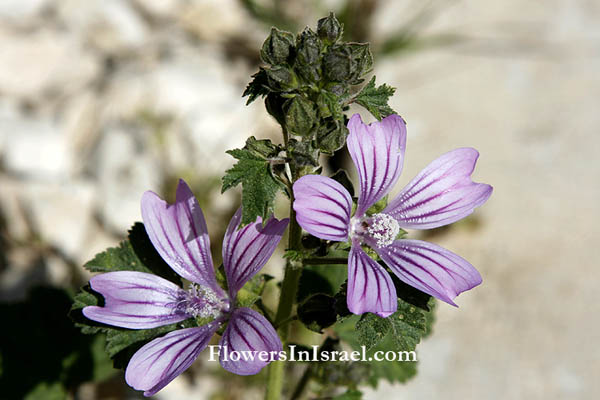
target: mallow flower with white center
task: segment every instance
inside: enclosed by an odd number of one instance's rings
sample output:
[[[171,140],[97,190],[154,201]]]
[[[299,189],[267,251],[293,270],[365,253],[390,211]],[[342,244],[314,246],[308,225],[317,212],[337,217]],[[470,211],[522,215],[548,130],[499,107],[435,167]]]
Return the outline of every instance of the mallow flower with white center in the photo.
[[[243,285],[263,267],[275,250],[289,221],[270,218],[263,227],[260,217],[254,223],[238,229],[241,219],[241,209],[234,215],[225,234],[222,250],[223,264],[228,285],[227,292],[218,285],[210,251],[210,244],[205,219],[198,202],[185,182],[180,179],[174,204],[169,204],[150,191],[143,195],[141,205],[143,221],[147,234],[158,253],[177,274],[191,282],[187,291],[173,283],[153,274],[131,271],[108,272],[91,278],[90,283],[93,289],[104,296],[105,306],[87,306],[82,311],[87,318],[110,325],[134,329],[149,329],[194,318],[198,321],[211,321],[201,326],[175,330],[146,344],[135,353],[127,366],[125,377],[128,384],[148,396],[155,394],[189,367],[209,342],[214,333],[226,322],[226,327],[220,340],[220,362],[224,369],[239,375],[253,375],[269,363],[258,358],[233,361],[225,355],[245,351],[276,353],[282,350],[282,344],[273,326],[259,313],[249,308],[236,307],[236,295]]]
[[[463,258],[433,243],[410,239],[396,239],[401,229],[430,229],[450,224],[467,216],[490,197],[493,189],[490,185],[472,182],[471,177],[479,153],[473,148],[460,148],[442,155],[427,166],[379,213],[368,215],[367,210],[389,193],[401,174],[406,143],[406,124],[399,115],[391,115],[378,122],[366,125],[357,113],[349,119],[347,146],[358,173],[360,187],[355,214],[351,216],[353,205],[351,195],[341,184],[330,178],[318,175],[305,175],[292,186],[295,200],[293,205],[299,225],[307,232],[321,239],[344,242],[351,240],[348,262],[347,306],[353,314],[371,312],[385,318],[397,310],[397,297],[395,287],[386,269],[368,255],[361,247],[365,245],[374,249],[390,270],[402,281],[430,295],[455,306],[454,299],[457,295],[480,284],[482,280],[477,270]]]

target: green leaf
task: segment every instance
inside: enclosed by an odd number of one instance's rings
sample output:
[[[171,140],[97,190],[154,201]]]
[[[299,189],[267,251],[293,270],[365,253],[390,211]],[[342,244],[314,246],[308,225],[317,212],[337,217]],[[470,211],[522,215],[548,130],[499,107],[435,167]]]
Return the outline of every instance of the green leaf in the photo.
[[[254,222],[259,215],[265,220],[273,213],[274,202],[277,192],[286,187],[280,181],[273,176],[270,163],[265,157],[257,153],[253,146],[256,141],[252,136],[247,142],[245,148],[226,151],[231,155],[239,161],[230,169],[227,170],[225,175],[222,179],[222,193],[227,190],[240,184],[242,185],[242,224],[245,225]]]
[[[246,105],[250,104],[259,97],[263,97],[269,94],[270,92],[267,75],[264,69],[262,67],[256,74],[252,75],[253,80],[248,84],[243,93],[242,97],[248,96],[248,101],[247,99]]]
[[[361,350],[361,346],[368,348],[367,356],[372,358],[376,351],[392,351],[402,356],[406,360],[412,360],[412,353],[397,353],[414,351],[422,338],[429,334],[433,320],[434,299],[413,288],[407,289],[403,286],[399,286],[399,295],[404,298],[398,298],[398,311],[387,318],[382,318],[370,313],[366,313],[361,316],[351,316],[342,320],[336,324],[335,329],[340,339],[344,341],[356,350]],[[392,383],[397,382],[404,382],[416,374],[416,362],[410,361],[377,361],[373,359],[365,363],[369,365],[369,373],[365,377],[365,381],[375,387],[380,379],[384,379]],[[426,297],[429,301],[423,304],[423,297]],[[421,294],[412,293],[411,289]]]
[[[361,400],[362,398],[362,394],[363,393],[358,390],[354,389],[350,389],[344,393],[333,398],[333,400]]]
[[[271,277],[267,275],[262,274],[255,276],[251,279],[238,291],[236,299],[236,307],[250,307],[259,300],[264,290],[266,283]]]
[[[106,341],[106,351],[111,358],[113,358],[120,352],[133,345],[142,342],[146,343],[156,337],[161,336],[174,330],[195,326],[193,318],[188,320],[151,329],[126,329],[116,328],[107,330]]]
[[[181,279],[166,263],[158,253],[148,237],[143,224],[137,221],[130,230],[128,239],[120,243],[118,247],[109,248],[103,252],[99,253],[90,261],[84,264],[85,268],[92,272],[136,271],[155,274],[160,276],[182,287]]]
[[[318,293],[309,297],[298,306],[297,313],[299,319],[308,329],[321,334],[323,329],[332,325],[337,321],[337,314],[335,309],[336,303],[336,299],[332,296],[322,293]]]
[[[48,382],[39,382],[24,398],[24,400],[65,400],[69,398],[68,393],[60,382],[46,383]]]
[[[389,98],[395,93],[395,88],[391,87],[386,84],[380,85],[379,87],[375,87],[375,75],[356,97],[355,101],[366,109],[379,120],[395,112],[388,104]]]

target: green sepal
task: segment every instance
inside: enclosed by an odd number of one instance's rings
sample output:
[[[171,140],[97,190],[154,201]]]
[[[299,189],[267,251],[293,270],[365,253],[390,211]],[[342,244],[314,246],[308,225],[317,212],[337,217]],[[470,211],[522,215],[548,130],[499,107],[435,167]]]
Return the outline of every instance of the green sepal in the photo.
[[[298,87],[298,80],[294,72],[289,68],[285,66],[278,65],[270,68],[264,69],[267,79],[269,88],[273,91],[281,91],[285,92],[293,90]]]
[[[321,124],[318,128],[316,138],[318,148],[324,153],[331,154],[343,147],[349,132],[343,121],[328,119],[321,122]]]
[[[319,111],[321,118],[326,118],[331,117],[335,120],[343,120],[343,112],[342,107],[339,96],[333,93],[326,90],[321,90],[317,99],[317,103]]]
[[[366,214],[370,216],[375,214],[380,213],[387,207],[389,195],[386,195],[381,199],[371,206],[366,212]]]
[[[319,156],[318,149],[314,148],[311,141],[298,141],[294,139],[290,139],[288,142],[288,156],[294,159],[295,164],[299,166],[308,166],[317,167],[319,164],[318,160]]]
[[[286,101],[283,106],[286,128],[290,134],[306,137],[311,136],[313,132],[313,128],[318,122],[316,109],[313,102],[300,95],[298,95]]]
[[[250,307],[256,303],[261,297],[265,287],[267,281],[273,278],[269,275],[260,274],[262,275],[257,275],[250,279],[238,292],[236,298],[236,307]]]

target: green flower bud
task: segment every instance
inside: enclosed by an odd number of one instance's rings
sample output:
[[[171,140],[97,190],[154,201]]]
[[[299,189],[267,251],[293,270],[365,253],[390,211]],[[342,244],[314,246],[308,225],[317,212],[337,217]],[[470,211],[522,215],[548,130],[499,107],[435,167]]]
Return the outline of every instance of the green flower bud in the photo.
[[[332,81],[337,82],[346,82],[352,84],[358,84],[363,80],[359,79],[372,69],[373,62],[373,58],[369,49],[369,45],[365,43],[349,43],[332,46],[324,57],[324,68],[326,76]]]
[[[353,70],[352,53],[350,47],[343,45],[337,45],[332,47],[331,47],[324,57],[323,64],[324,73],[329,80],[337,82],[343,82],[350,78]]]
[[[286,129],[292,134],[300,136],[309,136],[312,132],[313,127],[317,121],[317,113],[313,102],[308,100],[302,96],[298,95],[288,100],[284,106]]]
[[[317,30],[318,36],[322,39],[325,44],[330,45],[334,44],[337,40],[341,38],[343,32],[343,28],[333,13],[330,13],[328,17],[323,18],[318,21]]]
[[[298,82],[294,72],[287,68],[282,66],[274,66],[274,67],[266,69],[265,70],[270,88],[275,91],[289,91],[294,89],[298,87]]]
[[[320,79],[320,75],[319,71],[320,67],[320,62],[321,42],[317,35],[311,29],[307,28],[298,36],[297,45],[297,52],[295,64],[295,67],[299,74],[307,81],[318,82]]]
[[[349,133],[349,132],[345,125],[339,121],[335,120],[329,120],[325,123],[320,125],[317,134],[317,146],[323,153],[332,154],[343,146]]]
[[[270,34],[263,44],[260,54],[262,60],[266,63],[273,65],[279,65],[287,62],[294,51],[294,35],[289,32],[279,30],[273,27]]]
[[[315,167],[319,165],[318,161],[319,155],[318,149],[314,148],[311,141],[298,141],[294,139],[290,139],[288,143],[288,155],[292,157],[297,165],[302,166],[310,166]]]

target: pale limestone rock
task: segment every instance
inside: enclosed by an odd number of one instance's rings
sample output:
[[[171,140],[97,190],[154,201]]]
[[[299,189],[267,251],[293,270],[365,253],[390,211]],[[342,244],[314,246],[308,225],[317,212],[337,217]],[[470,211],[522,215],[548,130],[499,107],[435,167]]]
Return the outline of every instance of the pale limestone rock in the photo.
[[[0,93],[6,95],[21,99],[26,99],[35,103],[41,102],[44,95],[55,93],[60,94],[70,94],[76,92],[96,78],[99,70],[95,57],[79,45],[75,39],[66,34],[42,29],[32,33],[17,35],[0,27]]]

